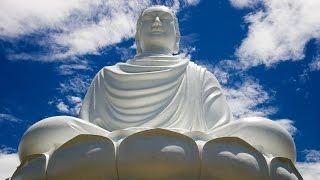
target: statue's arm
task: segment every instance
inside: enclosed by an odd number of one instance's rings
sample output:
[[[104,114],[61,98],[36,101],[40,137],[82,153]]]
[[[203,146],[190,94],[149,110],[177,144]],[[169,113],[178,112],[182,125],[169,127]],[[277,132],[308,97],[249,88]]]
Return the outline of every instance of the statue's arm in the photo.
[[[89,87],[83,100],[81,109],[79,113],[79,118],[86,121],[92,122],[93,118],[93,116],[97,108],[96,107],[96,99],[98,95],[97,89],[98,91],[101,84],[101,77],[102,79],[104,75],[103,73],[103,69],[101,69],[95,76],[92,81]]]
[[[204,115],[208,130],[211,130],[217,127],[228,123],[231,119],[232,118],[230,109],[228,105],[225,97],[223,93],[220,85],[218,81],[212,73],[208,71],[206,71],[204,76],[204,80],[202,85],[203,87],[202,100]]]
[[[93,99],[94,87],[94,79],[90,86],[83,100],[81,109],[79,113],[79,118],[84,120],[86,121],[90,121],[90,115],[92,107],[93,100],[92,97]]]

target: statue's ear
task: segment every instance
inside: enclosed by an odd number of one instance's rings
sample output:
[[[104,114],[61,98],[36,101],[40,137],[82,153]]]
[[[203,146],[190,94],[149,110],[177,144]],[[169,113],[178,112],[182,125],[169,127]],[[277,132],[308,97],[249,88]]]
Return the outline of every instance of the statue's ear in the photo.
[[[139,31],[138,27],[137,30],[135,37],[136,49],[136,55],[138,55],[142,53],[142,51],[139,39],[140,39],[139,34],[138,30]]]
[[[178,54],[179,53],[179,49],[180,37],[181,37],[180,32],[178,20],[175,16],[174,19],[174,23],[176,35],[175,43],[174,45],[173,52],[174,54]]]
[[[176,40],[174,45],[173,52],[174,54],[178,54],[179,52],[179,47],[180,39],[180,35],[178,34],[176,34]]]
[[[142,52],[139,40],[136,38],[135,42],[136,40],[136,55],[142,54],[140,53]]]
[[[142,52],[141,46],[140,44],[140,40],[139,42],[140,38],[140,32],[141,22],[141,18],[143,11],[142,11],[137,21],[136,28],[135,40],[136,46],[136,55],[140,55]]]

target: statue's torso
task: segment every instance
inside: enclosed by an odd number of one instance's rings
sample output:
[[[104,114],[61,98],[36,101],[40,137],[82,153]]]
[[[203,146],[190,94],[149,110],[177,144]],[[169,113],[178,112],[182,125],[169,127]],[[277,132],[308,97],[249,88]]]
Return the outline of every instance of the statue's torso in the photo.
[[[80,114],[80,118],[87,120],[109,131],[131,127],[149,127],[172,128],[191,130],[198,130],[205,131],[229,122],[230,118],[230,114],[229,109],[221,92],[220,86],[212,74],[203,68],[186,59],[164,60],[159,60],[134,60],[103,68],[95,77],[88,91],[83,103],[83,107]]]

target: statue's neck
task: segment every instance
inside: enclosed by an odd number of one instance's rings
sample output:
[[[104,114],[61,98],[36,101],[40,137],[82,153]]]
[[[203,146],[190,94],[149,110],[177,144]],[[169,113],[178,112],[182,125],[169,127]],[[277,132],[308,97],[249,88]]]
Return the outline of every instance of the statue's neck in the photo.
[[[181,58],[181,56],[177,55],[173,55],[170,53],[171,54],[161,53],[152,53],[144,54],[146,53],[142,53],[137,55],[133,58],[136,60],[165,60],[169,61],[173,60],[177,60]]]
[[[168,53],[155,53],[151,52],[153,53],[143,53],[139,54],[140,59],[141,58],[156,57],[173,57],[173,55]]]
[[[157,56],[173,56],[172,54],[172,50],[168,49],[170,48],[165,48],[157,46],[149,46],[149,47],[143,50],[142,51],[140,55],[138,55],[142,57]]]

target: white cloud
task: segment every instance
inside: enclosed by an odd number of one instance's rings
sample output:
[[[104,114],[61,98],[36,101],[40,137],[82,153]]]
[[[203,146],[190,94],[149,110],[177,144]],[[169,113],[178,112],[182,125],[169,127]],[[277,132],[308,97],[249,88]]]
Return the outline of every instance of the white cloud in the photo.
[[[136,47],[134,42],[133,45],[132,44],[129,48],[127,47],[115,47],[115,50],[118,55],[120,55],[120,59],[118,60],[125,61],[134,57],[136,53]]]
[[[261,64],[269,66],[280,61],[293,60],[299,60],[304,58],[304,50],[307,43],[312,39],[320,39],[320,0],[262,0],[262,7],[254,10],[246,16],[245,20],[249,24],[248,35],[243,41],[236,53],[242,63],[247,67],[255,66]],[[236,2],[255,2],[253,1],[241,1],[231,0],[232,4]]]
[[[320,162],[320,150],[304,150],[304,153],[306,154],[306,158],[305,156],[307,162]]]
[[[315,180],[320,179],[320,162],[297,162],[296,165],[297,168],[301,174],[304,180]]]
[[[91,80],[92,79],[88,77],[90,76],[84,75],[78,75],[71,77],[71,78],[64,81],[59,84],[59,88],[58,89],[62,94],[65,93],[78,94],[82,94],[87,91],[88,86],[89,87]]]
[[[196,5],[201,1],[199,0],[185,0],[185,3],[189,5]]]
[[[224,88],[224,91],[227,98],[228,103],[234,116],[237,118],[239,118],[251,116],[266,116],[271,114],[275,112],[275,109],[270,107],[263,107],[259,108],[258,106],[264,103],[267,103],[271,98],[269,94],[265,91],[261,85],[254,81],[250,80],[246,80],[245,82],[235,87],[228,88]]]
[[[66,101],[58,100],[56,104],[56,108],[61,112],[72,115],[76,115],[75,116],[79,114],[82,104],[82,99],[80,97],[74,96],[66,96],[68,97],[64,100]]]
[[[97,1],[73,0],[66,1],[62,0],[30,0],[26,1],[22,0],[2,0],[0,3],[0,37],[17,37],[34,32],[40,29],[47,28],[59,29],[63,28],[64,21],[71,15],[73,11],[77,10],[81,12],[89,11],[88,10],[91,4],[97,4]]]
[[[219,82],[223,84],[227,84],[229,82],[229,78],[235,76],[242,76],[242,73],[241,64],[234,60],[222,60],[215,66],[208,64],[210,65],[204,65],[212,72],[213,72],[216,77],[219,81]]]
[[[313,61],[313,62],[309,64],[309,67],[311,71],[316,71],[320,70],[320,58]]]
[[[89,52],[94,53],[104,46],[106,46],[121,42],[123,40],[134,36],[135,30],[136,20],[138,15],[142,8],[146,7],[150,3],[147,1],[133,1],[129,3],[126,1],[112,1],[106,2],[105,7],[109,10],[110,14],[100,19],[97,23],[87,24],[74,30],[69,33],[59,34],[54,37],[55,42],[64,47],[68,47],[69,48],[68,52],[63,54],[64,55],[85,54]]]
[[[83,100],[79,97],[73,96],[68,96],[68,100],[72,103],[81,103],[82,101]]]
[[[60,70],[66,74],[63,75],[72,75],[69,78],[60,83],[58,88],[59,94],[63,96],[65,98],[57,97],[48,103],[55,105],[55,108],[60,112],[75,116],[78,115],[82,105],[82,99],[79,97],[83,97],[88,88],[89,88],[91,80],[88,75],[74,74],[74,71],[79,71],[79,67],[81,69],[85,68],[81,66],[81,67],[75,66],[77,67],[65,65],[67,66],[62,67]]]
[[[33,35],[42,35],[40,40],[34,42],[48,51],[48,53],[30,54],[24,52],[9,54],[10,59],[28,59],[49,60],[64,59],[72,56],[90,53],[98,53],[100,48],[118,43],[125,39],[133,38],[135,31],[136,20],[142,10],[148,6],[152,5],[154,1],[150,0],[133,0],[129,1],[121,0],[62,0],[2,0],[0,3],[0,38],[8,40],[18,39],[24,36]],[[177,11],[182,7],[197,4],[200,0],[169,0],[162,3],[168,5]]]
[[[20,163],[19,158],[17,153],[11,153],[10,147],[9,150],[5,147],[1,147],[0,152],[0,179],[7,179],[5,178],[11,177],[14,172],[19,164]]]
[[[294,136],[297,131],[297,129],[293,124],[295,123],[291,120],[287,119],[282,119],[274,121],[288,131],[291,135],[292,136]]]
[[[233,6],[240,9],[242,8],[249,7],[253,7],[258,4],[261,0],[230,0],[230,1],[232,5]]]
[[[221,68],[216,67],[213,69],[213,73],[217,79],[218,79],[220,83],[225,84],[228,82],[229,78],[229,74],[221,69]]]
[[[67,99],[69,101],[67,101],[69,105],[71,108],[69,109],[69,113],[73,115],[78,115],[80,111],[82,104],[82,99],[80,97],[74,96],[68,96]]]
[[[296,164],[297,168],[305,180],[315,180],[320,179],[320,151],[318,150],[306,150],[302,151],[306,154],[305,160],[306,158],[306,162],[297,162]]]
[[[0,122],[5,121],[15,122],[19,122],[22,120],[18,118],[13,115],[10,114],[0,113]]]
[[[223,60],[214,66],[207,60],[202,60],[200,61],[196,61],[196,63],[207,68],[209,71],[213,72],[215,76],[218,80],[223,85],[222,90],[226,97],[228,105],[229,105],[234,117],[238,119],[241,118],[253,116],[255,117],[260,116],[267,116],[272,114],[276,112],[276,108],[266,105],[273,98],[263,87],[257,80],[252,77],[248,76],[241,68],[237,62],[232,60]]]
[[[68,113],[69,111],[69,106],[67,105],[63,102],[59,102],[56,106],[59,111],[62,112]]]
[[[78,71],[85,70],[91,70],[91,69],[86,61],[81,62],[83,63],[78,62],[70,64],[63,64],[58,67],[58,71],[60,75],[71,75],[77,72],[78,73],[80,72]]]

